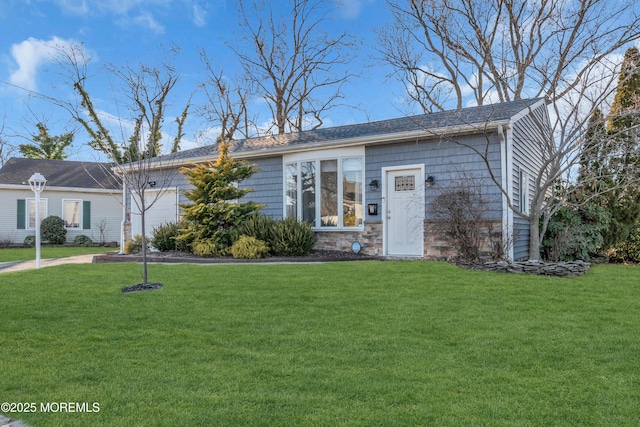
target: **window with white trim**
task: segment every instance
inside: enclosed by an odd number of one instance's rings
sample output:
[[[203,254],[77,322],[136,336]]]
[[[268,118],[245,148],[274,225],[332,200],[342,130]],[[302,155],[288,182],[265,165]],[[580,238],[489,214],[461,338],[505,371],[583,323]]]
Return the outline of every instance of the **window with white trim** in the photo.
[[[27,225],[27,229],[35,229],[36,219],[35,202],[35,198],[27,198],[27,206],[26,213]],[[40,198],[40,221],[46,218],[48,214],[48,199],[44,198]]]
[[[300,155],[285,157],[284,172],[285,191],[284,198],[284,211],[285,217],[295,217],[300,220],[309,222],[315,227],[321,229],[359,228],[363,227],[364,171],[364,156],[353,150],[352,151],[334,152],[333,156],[322,153],[316,153],[317,159],[309,155],[305,158]]]
[[[63,207],[62,218],[64,220],[65,228],[70,229],[82,229],[82,200],[77,200],[63,199],[62,204]]]
[[[530,198],[529,185],[529,176],[524,170],[520,169],[519,173],[520,189],[519,187],[520,199],[519,204],[521,212],[525,214],[529,214],[529,202]]]

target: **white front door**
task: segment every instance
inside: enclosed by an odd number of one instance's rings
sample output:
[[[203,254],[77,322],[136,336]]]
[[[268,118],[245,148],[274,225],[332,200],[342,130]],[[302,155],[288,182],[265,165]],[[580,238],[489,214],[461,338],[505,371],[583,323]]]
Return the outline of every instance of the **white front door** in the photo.
[[[387,169],[382,171],[385,176],[385,200],[384,207],[385,213],[384,222],[386,249],[386,255],[409,256],[423,256],[424,244],[424,227],[425,209],[424,186],[424,170],[422,165],[405,169]]]

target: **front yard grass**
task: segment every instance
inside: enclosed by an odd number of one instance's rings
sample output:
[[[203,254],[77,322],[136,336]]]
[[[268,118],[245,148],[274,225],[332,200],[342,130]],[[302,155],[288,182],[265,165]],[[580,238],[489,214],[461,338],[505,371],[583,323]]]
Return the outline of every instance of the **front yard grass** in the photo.
[[[99,246],[94,247],[90,246],[83,247],[81,246],[63,246],[43,245],[41,248],[41,259],[54,258],[60,258],[88,254],[98,254],[107,252],[118,251],[119,248]],[[0,248],[0,262],[27,261],[36,259],[36,248]]]
[[[585,277],[562,279],[466,271],[444,263],[412,262],[345,262],[301,265],[150,265],[151,281],[162,279],[163,290],[123,295],[119,289],[139,282],[140,265],[71,265],[0,275],[0,402],[56,402],[98,402],[99,413],[7,413],[34,426],[190,425],[304,425],[393,426],[640,425],[640,268],[625,266],[596,266]]]

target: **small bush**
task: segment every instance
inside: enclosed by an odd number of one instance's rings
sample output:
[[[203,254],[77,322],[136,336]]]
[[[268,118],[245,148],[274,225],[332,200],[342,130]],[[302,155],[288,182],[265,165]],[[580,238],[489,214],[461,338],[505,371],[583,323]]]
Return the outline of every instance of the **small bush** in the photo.
[[[228,253],[228,247],[212,238],[210,239],[198,239],[194,240],[191,246],[193,254],[197,256],[206,257],[211,257],[226,256]]]
[[[231,246],[231,253],[234,258],[239,259],[256,259],[263,258],[269,254],[269,248],[265,242],[250,236],[243,235]]]
[[[63,245],[66,241],[66,237],[67,231],[65,228],[65,223],[63,219],[57,216],[49,216],[42,221],[40,226],[41,236],[42,239],[54,245]]]
[[[609,255],[612,262],[621,262],[640,263],[640,225],[639,225],[632,228],[627,240],[617,245],[610,251]]]
[[[141,253],[142,251],[142,236],[140,235],[136,235],[133,239],[126,242],[124,248],[124,253],[128,255],[132,254]]]
[[[301,256],[308,255],[312,250],[315,240],[315,236],[310,224],[305,222],[299,222],[294,218],[289,217],[283,220],[274,222],[273,231],[273,237],[270,242],[272,251],[274,255],[283,256]]]
[[[92,244],[93,240],[89,237],[85,235],[79,235],[74,238],[73,244],[74,242],[74,245],[83,246],[87,246]]]
[[[261,214],[254,214],[248,218],[235,230],[238,238],[243,235],[253,237],[256,239],[267,243],[272,241],[274,234],[274,225],[276,221],[271,217]]]
[[[162,252],[177,250],[184,251],[186,249],[185,245],[176,240],[180,232],[180,227],[178,223],[174,222],[168,222],[155,227],[152,232],[151,246]]]
[[[35,235],[28,235],[30,236],[26,236],[23,242],[24,246],[31,247],[33,247],[35,244],[36,239]]]
[[[0,247],[8,248],[9,247],[13,244],[15,237],[13,234],[9,234],[11,235],[6,235],[0,236]]]

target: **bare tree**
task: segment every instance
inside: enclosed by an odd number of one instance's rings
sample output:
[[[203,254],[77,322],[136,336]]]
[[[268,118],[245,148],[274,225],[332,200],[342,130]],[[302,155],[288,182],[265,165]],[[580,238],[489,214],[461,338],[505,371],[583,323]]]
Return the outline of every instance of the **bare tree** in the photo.
[[[333,38],[321,28],[328,20],[330,2],[319,0],[292,0],[289,16],[278,16],[273,9],[273,3],[263,0],[240,0],[237,5],[242,27],[244,32],[238,41],[228,44],[237,56],[245,72],[245,80],[254,87],[258,95],[265,99],[271,112],[271,126],[269,130],[280,134],[290,131],[301,131],[307,128],[315,129],[323,125],[323,116],[332,108],[337,106],[342,96],[341,88],[353,75],[346,69],[352,58],[353,39],[346,31]]]
[[[143,262],[143,286],[148,284],[147,249],[145,220],[146,214],[169,188],[177,171],[170,162],[171,156],[156,157],[160,152],[160,143],[169,97],[178,80],[178,74],[168,60],[159,66],[152,66],[141,64],[138,68],[109,66],[106,71],[121,84],[114,94],[114,99],[125,100],[124,105],[117,103],[120,112],[128,114],[124,117],[119,115],[115,118],[119,124],[119,138],[114,137],[103,119],[104,115],[95,108],[86,85],[88,80],[86,71],[88,62],[80,46],[75,46],[70,50],[64,51],[62,57],[66,60],[65,69],[79,100],[78,104],[60,103],[82,126],[93,140],[91,144],[94,148],[106,154],[113,163],[112,173],[123,182],[125,192],[129,192],[130,203],[136,206],[141,218],[142,256]],[[188,101],[181,114],[175,119],[176,125],[171,151],[177,151],[183,134],[183,128],[190,105]]]
[[[382,58],[393,67],[395,74],[405,85],[409,99],[426,112],[440,111],[451,107],[459,109],[467,103],[483,104],[528,98],[545,97],[551,106],[550,116],[538,111],[533,112],[532,134],[537,134],[537,170],[533,170],[533,192],[528,212],[521,210],[496,172],[491,170],[488,145],[485,149],[469,146],[485,163],[492,180],[500,189],[512,210],[530,222],[530,259],[540,260],[540,243],[546,231],[546,226],[556,206],[552,201],[562,196],[556,193],[560,181],[573,172],[586,145],[588,122],[594,111],[610,101],[615,90],[618,62],[614,55],[630,43],[640,38],[640,22],[637,2],[630,0],[613,2],[602,0],[543,0],[536,2],[513,0],[412,0],[405,2],[388,0],[396,22],[379,33]]]
[[[0,126],[0,167],[4,165],[5,162],[16,154],[17,148],[9,142],[5,132],[5,128],[4,117]]]
[[[257,132],[254,121],[249,115],[247,104],[251,95],[252,83],[244,79],[231,78],[225,77],[223,71],[216,71],[204,48],[200,52],[201,59],[204,63],[207,71],[207,79],[203,86],[206,98],[208,103],[200,108],[200,113],[209,124],[219,125],[220,132],[216,140],[220,142],[230,141],[238,137],[248,138]]]

